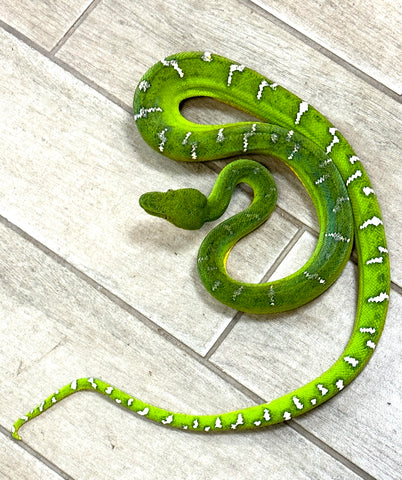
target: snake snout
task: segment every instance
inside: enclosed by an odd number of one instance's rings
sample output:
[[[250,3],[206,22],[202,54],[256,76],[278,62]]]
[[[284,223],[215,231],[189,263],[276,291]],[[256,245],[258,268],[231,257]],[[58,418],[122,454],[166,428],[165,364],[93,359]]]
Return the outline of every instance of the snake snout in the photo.
[[[140,206],[149,214],[163,218],[167,219],[167,214],[165,208],[165,203],[163,200],[164,196],[164,192],[148,192],[140,196],[139,201]]]

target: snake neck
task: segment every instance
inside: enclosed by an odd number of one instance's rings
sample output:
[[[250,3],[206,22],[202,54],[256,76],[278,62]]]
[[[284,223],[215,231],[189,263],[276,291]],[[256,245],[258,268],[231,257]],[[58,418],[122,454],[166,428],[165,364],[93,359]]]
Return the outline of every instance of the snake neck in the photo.
[[[208,198],[205,213],[205,221],[213,221],[221,217],[226,210],[229,204],[236,186],[242,183],[249,185],[253,191],[253,200],[251,204],[247,209],[231,218],[230,222],[236,221],[238,228],[241,233],[240,238],[259,226],[269,217],[276,204],[277,196],[277,189],[273,177],[265,167],[255,161],[243,159],[232,162],[227,165],[221,172]],[[238,221],[243,217],[243,221],[239,222]]]

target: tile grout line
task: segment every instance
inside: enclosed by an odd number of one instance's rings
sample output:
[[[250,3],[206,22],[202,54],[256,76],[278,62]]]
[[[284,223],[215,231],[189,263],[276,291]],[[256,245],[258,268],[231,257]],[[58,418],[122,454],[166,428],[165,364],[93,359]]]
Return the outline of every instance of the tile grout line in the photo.
[[[46,466],[52,471],[65,480],[73,480],[75,479],[61,469],[55,464],[37,451],[28,444],[23,441],[19,441],[11,437],[10,432],[0,424],[0,434],[2,434],[11,441],[18,445],[18,446],[24,450],[33,457]]]
[[[299,228],[292,238],[281,252],[262,278],[262,282],[267,282],[268,280],[277,269],[291,251],[296,244],[300,239],[305,232],[308,230],[302,227],[303,228]]]
[[[54,64],[61,68],[68,73],[81,82],[86,86],[90,88],[105,98],[131,115],[132,113],[132,107],[124,102],[120,99],[74,68],[67,63],[55,56],[51,56],[49,52],[37,43],[0,19],[0,27],[8,33],[27,46],[40,54]]]
[[[69,39],[87,18],[92,12],[99,4],[102,0],[92,0],[90,4],[84,10],[62,36],[51,49],[49,52],[49,58],[54,58],[57,53],[61,48]]]
[[[238,322],[241,317],[243,316],[243,312],[236,312],[236,313],[214,342],[207,352],[204,356],[205,360],[211,361],[211,357],[226,339]]]
[[[257,11],[263,12],[263,16],[277,26],[278,26],[308,46],[312,48],[335,63],[362,80],[377,90],[381,92],[397,102],[402,104],[402,96],[381,82],[337,54],[306,35],[301,31],[282,20],[267,10],[256,0],[238,0]]]
[[[287,423],[291,429],[298,433],[302,436],[308,441],[319,448],[332,458],[340,463],[357,475],[358,475],[364,480],[376,480],[376,478],[371,475],[332,447],[309,431],[305,428],[299,423],[295,420],[292,422]]]

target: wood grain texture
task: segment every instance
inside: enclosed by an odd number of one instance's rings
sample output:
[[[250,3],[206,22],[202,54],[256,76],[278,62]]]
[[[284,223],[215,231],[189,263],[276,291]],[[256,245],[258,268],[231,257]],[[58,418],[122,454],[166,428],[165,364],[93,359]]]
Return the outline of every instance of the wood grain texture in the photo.
[[[346,137],[361,159],[372,181],[384,215],[392,262],[396,264],[402,260],[402,217],[395,214],[395,207],[402,195],[402,165],[400,161],[402,118],[402,106],[395,101],[272,23],[246,4],[237,0],[228,0],[224,6],[211,0],[204,1],[190,0],[184,4],[173,1],[160,2],[153,0],[147,3],[137,2],[135,6],[119,0],[105,0],[92,13],[59,52],[58,56],[101,86],[125,102],[131,104],[135,84],[146,70],[161,58],[178,51],[199,49],[214,51],[255,69],[303,98],[325,115]],[[279,205],[308,225],[317,226],[314,222],[315,215],[307,196],[293,177],[275,163],[274,168],[275,179],[279,179]],[[402,269],[392,269],[392,279],[402,287]],[[195,18],[195,22],[185,22],[184,18]]]
[[[252,404],[250,400],[198,361],[146,326],[134,316],[126,312],[16,234],[0,225],[0,266],[3,276],[0,292],[1,337],[3,341],[2,384],[0,395],[0,424],[7,426],[25,409],[68,380],[87,372],[95,372],[105,378],[114,378],[116,385],[124,385],[128,390],[154,402],[188,411],[211,412]],[[331,480],[335,477],[356,480],[360,478],[296,432],[283,425],[259,436],[258,442],[254,433],[239,435],[191,435],[154,424],[119,408],[97,395],[83,393],[64,401],[41,417],[26,425],[21,432],[26,442],[72,477],[83,479],[167,479],[198,478],[237,479],[252,478],[293,479],[316,478]]]
[[[29,38],[48,50],[52,49],[85,10],[92,2],[92,0],[65,0],[39,1],[33,2],[30,0],[0,0],[0,19],[22,33]]]
[[[400,95],[402,94],[402,63],[401,59],[402,39],[400,28],[402,21],[402,11],[400,2],[391,0],[379,0],[374,2],[365,0],[349,0],[338,2],[331,0],[309,0],[302,2],[296,2],[288,0],[250,0],[254,3],[330,51]]]
[[[341,354],[350,336],[355,316],[357,293],[357,267],[350,262],[338,281],[315,302],[289,313],[278,315],[266,322],[261,322],[257,316],[244,316],[210,359],[223,370],[263,398],[268,401],[288,392],[312,380],[332,365]],[[393,290],[384,333],[369,364],[357,379],[343,392],[317,410],[295,420],[344,456],[377,479],[397,479],[400,466],[400,452],[402,448],[402,405],[400,393],[402,389],[402,370],[400,362],[396,362],[392,353],[397,351],[402,340],[399,324],[402,297]],[[293,272],[295,268],[314,247],[315,239],[308,234],[304,234],[275,272],[271,279],[281,278]]]

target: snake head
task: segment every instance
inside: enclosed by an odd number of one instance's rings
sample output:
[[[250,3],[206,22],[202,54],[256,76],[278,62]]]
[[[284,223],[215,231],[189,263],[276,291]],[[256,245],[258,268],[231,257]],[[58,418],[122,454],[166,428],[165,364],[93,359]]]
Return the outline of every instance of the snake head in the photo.
[[[197,190],[190,188],[175,190],[169,190],[166,192],[149,192],[142,195],[139,200],[140,206],[149,214],[166,219],[177,227],[189,230],[195,230],[200,228],[206,220],[207,204],[207,197]]]

